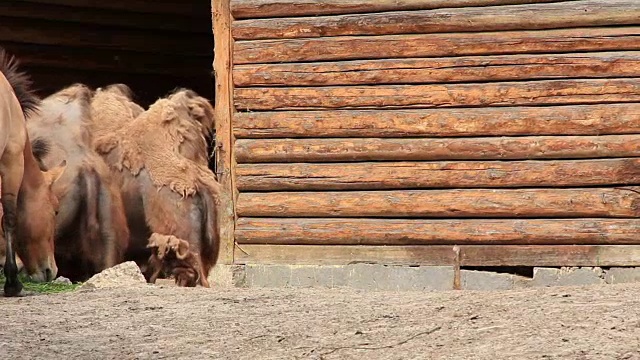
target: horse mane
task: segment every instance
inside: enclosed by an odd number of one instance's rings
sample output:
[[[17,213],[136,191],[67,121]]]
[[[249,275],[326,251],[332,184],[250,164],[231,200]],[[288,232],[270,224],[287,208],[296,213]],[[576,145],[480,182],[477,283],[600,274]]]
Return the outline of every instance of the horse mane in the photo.
[[[21,106],[25,118],[34,113],[38,110],[40,102],[39,98],[35,93],[32,88],[33,83],[28,74],[19,69],[20,63],[14,56],[7,53],[5,49],[0,47],[0,71],[6,78],[13,89],[16,96]]]

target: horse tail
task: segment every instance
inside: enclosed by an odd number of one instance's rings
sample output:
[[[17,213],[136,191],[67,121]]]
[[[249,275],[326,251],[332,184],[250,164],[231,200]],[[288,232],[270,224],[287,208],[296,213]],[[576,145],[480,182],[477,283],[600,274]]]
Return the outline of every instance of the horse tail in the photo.
[[[219,248],[219,235],[218,218],[217,203],[211,190],[206,186],[201,186],[199,193],[202,203],[202,234],[204,235],[201,258],[203,259],[203,269],[205,274],[208,274],[209,270],[215,263],[218,256]]]
[[[5,77],[12,88],[21,106],[25,118],[34,113],[37,112],[41,101],[32,88],[33,83],[29,75],[19,69],[20,63],[14,56],[7,53],[4,48],[0,48],[0,71]]]

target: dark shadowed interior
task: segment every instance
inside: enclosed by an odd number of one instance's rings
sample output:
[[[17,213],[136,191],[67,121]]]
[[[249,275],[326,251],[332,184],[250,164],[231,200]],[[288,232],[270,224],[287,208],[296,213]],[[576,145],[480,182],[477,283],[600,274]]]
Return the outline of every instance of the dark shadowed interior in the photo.
[[[85,83],[93,88],[119,82],[129,85],[135,93],[137,102],[145,107],[176,87],[187,87],[208,98],[213,99],[212,63],[213,59],[213,38],[211,22],[211,4],[209,0],[31,0],[0,1],[0,45],[20,58],[23,68],[31,74],[40,95],[45,96],[75,82]]]

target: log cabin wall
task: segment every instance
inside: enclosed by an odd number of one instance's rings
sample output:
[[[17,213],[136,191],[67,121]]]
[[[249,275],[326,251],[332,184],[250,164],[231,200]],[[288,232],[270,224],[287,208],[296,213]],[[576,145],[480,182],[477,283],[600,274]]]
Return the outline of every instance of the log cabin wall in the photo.
[[[611,266],[640,265],[640,76],[640,0],[590,0],[568,1],[530,0],[231,0],[232,72],[232,129],[236,197],[235,262],[240,263],[334,264],[361,262],[390,264],[488,266]]]
[[[213,55],[213,40],[211,16],[211,3],[206,0],[165,0],[159,1],[137,0],[13,0],[0,2],[0,45],[18,57],[32,77],[41,95],[48,95],[75,82],[81,82],[96,87],[116,82],[126,83],[133,89],[139,101],[144,107],[178,86],[191,88],[203,96],[213,99],[213,83],[211,78]]]

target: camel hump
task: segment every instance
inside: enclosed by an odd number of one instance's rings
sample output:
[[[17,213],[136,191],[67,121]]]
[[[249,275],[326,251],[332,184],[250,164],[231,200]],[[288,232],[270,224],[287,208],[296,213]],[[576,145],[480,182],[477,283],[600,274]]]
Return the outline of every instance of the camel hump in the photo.
[[[34,113],[38,110],[40,104],[40,100],[33,90],[32,87],[32,81],[27,73],[20,71],[19,66],[19,61],[12,55],[6,52],[4,48],[0,48],[0,70],[11,86],[21,106],[25,118]]]

